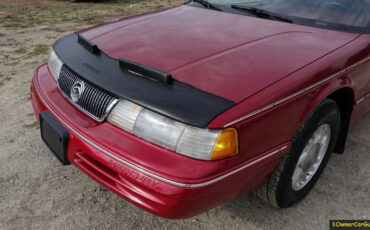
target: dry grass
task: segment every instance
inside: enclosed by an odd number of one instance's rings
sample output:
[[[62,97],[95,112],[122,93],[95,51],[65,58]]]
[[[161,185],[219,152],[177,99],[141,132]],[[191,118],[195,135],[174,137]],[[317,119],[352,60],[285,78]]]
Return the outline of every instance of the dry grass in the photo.
[[[77,24],[96,24],[105,22],[117,18],[140,13],[157,10],[178,5],[184,2],[180,0],[157,0],[153,1],[147,0],[138,0],[140,1],[130,0],[102,1],[77,3],[71,3],[67,0],[46,0],[42,1],[32,0],[5,0],[0,3],[0,26],[10,30],[25,28],[30,28],[40,26],[48,26],[52,29],[57,29],[61,25],[68,23]]]

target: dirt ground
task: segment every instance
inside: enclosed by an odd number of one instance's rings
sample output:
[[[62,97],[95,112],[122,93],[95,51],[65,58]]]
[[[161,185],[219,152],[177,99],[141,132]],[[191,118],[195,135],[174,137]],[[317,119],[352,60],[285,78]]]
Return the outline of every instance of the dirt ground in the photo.
[[[299,204],[289,209],[278,210],[261,201],[256,195],[250,193],[193,218],[182,220],[169,220],[160,218],[147,213],[125,201],[99,185],[73,166],[63,167],[51,154],[40,139],[40,130],[33,114],[29,98],[29,88],[33,72],[36,67],[47,60],[51,44],[59,37],[82,28],[117,18],[183,3],[179,0],[133,1],[115,1],[73,4],[62,0],[0,0],[0,187],[0,229],[213,229],[329,229],[329,219],[370,219],[370,114],[352,125],[350,132],[345,154],[333,156],[320,180],[308,197]]]

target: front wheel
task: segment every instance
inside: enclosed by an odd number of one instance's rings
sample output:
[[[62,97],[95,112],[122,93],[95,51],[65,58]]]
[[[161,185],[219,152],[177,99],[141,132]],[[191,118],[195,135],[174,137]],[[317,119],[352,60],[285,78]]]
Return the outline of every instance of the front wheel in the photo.
[[[257,190],[258,195],[269,202],[275,207],[284,208],[289,207],[298,202],[306,196],[314,185],[323,171],[332,153],[339,133],[340,123],[340,113],[339,108],[335,101],[330,99],[326,99],[318,105],[303,123],[292,139],[292,143],[288,153],[281,159],[277,167],[269,178],[268,181]]]

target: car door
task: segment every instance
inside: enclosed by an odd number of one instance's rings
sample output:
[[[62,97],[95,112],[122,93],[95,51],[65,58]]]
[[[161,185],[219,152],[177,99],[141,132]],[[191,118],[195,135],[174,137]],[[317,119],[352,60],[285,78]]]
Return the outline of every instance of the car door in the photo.
[[[355,90],[355,105],[352,118],[353,121],[357,120],[370,110],[370,22],[367,28],[367,31],[358,38],[360,42],[364,47],[361,52],[359,60],[361,60],[359,66],[357,67],[349,74],[354,86]]]
[[[370,21],[367,28],[367,32],[364,36],[367,38],[368,42],[368,46],[370,46]],[[367,74],[369,74],[368,81],[367,90],[368,94],[367,95],[369,101],[370,99],[370,72]],[[370,52],[370,50],[368,54],[369,56],[368,58],[370,58]],[[369,62],[368,65],[370,65]]]

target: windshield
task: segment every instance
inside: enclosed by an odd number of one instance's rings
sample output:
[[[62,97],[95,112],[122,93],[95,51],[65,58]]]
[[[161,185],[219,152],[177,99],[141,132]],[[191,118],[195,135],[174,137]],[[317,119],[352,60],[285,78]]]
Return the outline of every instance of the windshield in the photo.
[[[324,28],[345,31],[356,32],[360,33],[364,31],[370,20],[370,0],[208,0],[209,3],[222,9],[222,10],[234,13],[241,13],[239,6],[244,7],[261,9],[278,15],[284,16],[292,20],[293,23]],[[258,16],[247,11],[243,11],[245,15],[254,16]]]

